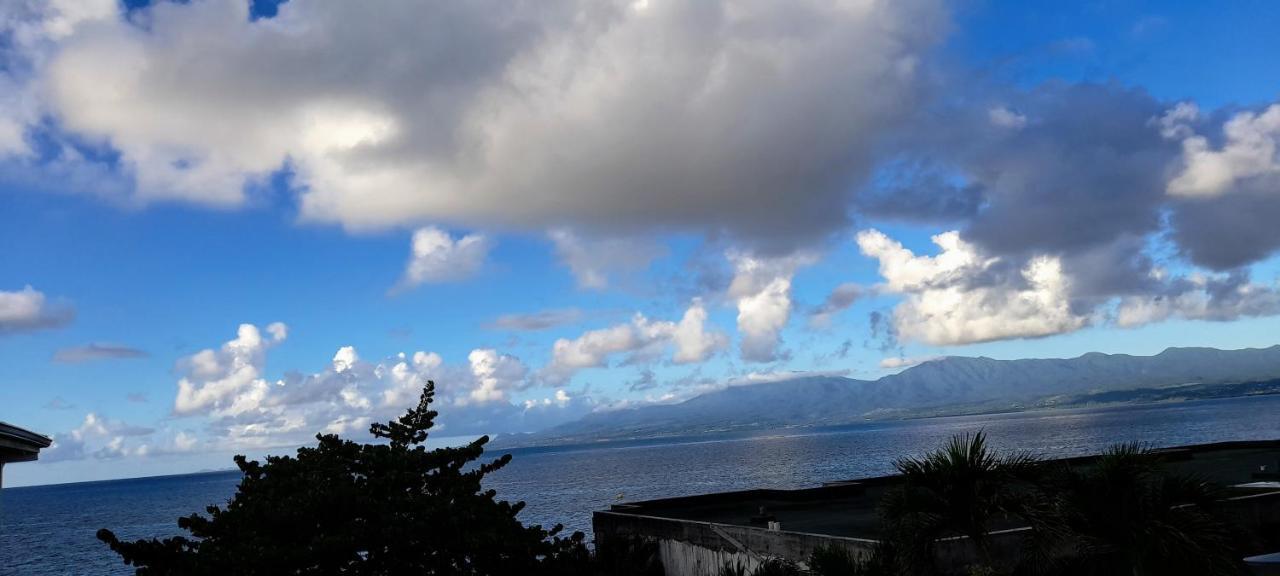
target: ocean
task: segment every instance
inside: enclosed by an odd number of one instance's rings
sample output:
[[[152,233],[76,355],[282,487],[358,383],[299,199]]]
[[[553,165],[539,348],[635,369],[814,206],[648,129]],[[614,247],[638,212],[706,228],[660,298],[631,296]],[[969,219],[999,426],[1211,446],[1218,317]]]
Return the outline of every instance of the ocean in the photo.
[[[489,485],[504,499],[528,502],[521,517],[526,523],[563,524],[569,529],[590,532],[591,512],[616,502],[750,488],[790,488],[891,473],[895,459],[928,451],[954,434],[984,430],[996,448],[1026,450],[1053,457],[1095,453],[1116,442],[1138,441],[1156,447],[1234,440],[1280,438],[1280,395],[1221,400],[951,417],[901,421],[877,421],[820,430],[794,429],[727,436],[674,439],[583,447],[529,448],[512,450],[512,464],[490,477]],[[238,472],[216,472],[163,477],[0,489],[0,575],[133,574],[94,536],[98,528],[109,527],[124,539],[177,535],[176,518],[224,502],[234,493]]]

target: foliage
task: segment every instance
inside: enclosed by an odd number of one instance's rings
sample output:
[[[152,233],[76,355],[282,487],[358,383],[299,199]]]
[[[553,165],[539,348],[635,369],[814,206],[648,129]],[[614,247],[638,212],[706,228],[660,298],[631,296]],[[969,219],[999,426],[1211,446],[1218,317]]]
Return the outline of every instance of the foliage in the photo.
[[[877,552],[875,561],[884,568],[874,574],[937,574],[937,540],[961,535],[973,542],[979,563],[953,568],[974,576],[1002,573],[990,550],[989,532],[1002,521],[1013,520],[1032,529],[1024,535],[1021,554],[1004,553],[1005,568],[1020,574],[1063,574],[1093,576],[1197,575],[1212,576],[1242,574],[1243,544],[1249,540],[1217,509],[1221,496],[1212,485],[1195,477],[1165,472],[1151,452],[1133,444],[1115,446],[1091,463],[1052,467],[1024,454],[999,456],[987,450],[983,434],[953,438],[946,446],[919,459],[906,459],[897,463],[904,480],[902,486],[889,492],[880,508],[887,545]],[[861,574],[846,567],[817,574]]]
[[[1152,453],[1135,444],[1124,444],[1113,447],[1090,465],[1065,470],[1057,482],[1060,499],[1056,507],[1062,522],[1069,528],[1071,553],[1063,569],[1064,574],[1097,575],[1197,575],[1210,576],[1242,573],[1240,544],[1248,540],[1217,510],[1218,492],[1212,485],[1196,477],[1162,472]]]
[[[510,455],[479,464],[487,436],[461,447],[427,450],[424,445],[437,413],[430,409],[435,383],[427,382],[418,405],[397,420],[371,425],[370,432],[384,443],[360,444],[331,435],[317,435],[318,445],[299,449],[296,456],[268,457],[264,464],[237,456],[234,461],[244,475],[233,498],[225,507],[210,506],[206,515],[194,514],[178,519],[178,525],[192,536],[122,542],[107,528],[97,535],[141,575],[400,575],[428,575],[589,574],[591,558],[581,533],[559,537],[560,527],[524,526],[517,518],[524,504],[496,500],[494,491],[483,488],[482,478],[510,462]]]
[[[603,576],[663,576],[664,572],[657,544],[649,541],[626,540],[619,542],[611,542],[609,546],[597,549],[594,555],[571,562],[559,562],[561,572],[551,570],[547,573],[563,574],[567,576],[575,576],[581,574],[587,574]],[[578,549],[579,554],[586,551]],[[584,566],[588,571],[582,572]]]
[[[882,544],[875,549],[872,554],[859,558],[844,548],[829,546],[816,549],[811,554],[808,561],[809,573],[813,576],[889,576],[894,573],[892,557],[892,552],[886,545]]]
[[[889,492],[882,503],[881,513],[885,534],[895,545],[900,568],[906,572],[923,574],[935,571],[936,542],[941,538],[963,536],[973,542],[980,559],[989,559],[988,534],[998,520],[1028,516],[1036,509],[1035,481],[1038,473],[1037,459],[1025,452],[1002,456],[987,449],[985,433],[953,437],[944,447],[921,458],[906,458],[895,465],[903,476],[903,484]]]
[[[815,550],[811,553],[808,563],[810,572],[816,576],[857,576],[861,574],[863,563],[846,549],[834,546],[827,546]]]
[[[800,568],[794,563],[781,558],[769,558],[763,562],[752,572],[752,576],[802,576]]]
[[[754,570],[748,571],[744,565],[737,563],[723,563],[716,576],[801,576],[805,574],[795,563],[781,558],[766,558]]]

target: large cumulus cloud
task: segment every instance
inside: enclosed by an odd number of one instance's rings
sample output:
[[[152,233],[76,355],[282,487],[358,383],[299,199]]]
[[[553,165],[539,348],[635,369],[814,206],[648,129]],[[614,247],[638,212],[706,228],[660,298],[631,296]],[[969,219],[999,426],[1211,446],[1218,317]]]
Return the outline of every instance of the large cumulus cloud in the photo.
[[[1169,193],[1181,200],[1174,206],[1171,218],[1175,242],[1193,262],[1213,269],[1226,270],[1246,265],[1270,256],[1280,245],[1280,167],[1280,103],[1257,109],[1225,111],[1205,117],[1194,104],[1182,104],[1161,117],[1166,136],[1181,144],[1182,152],[1177,171],[1167,185]]]
[[[922,222],[944,222],[961,226],[965,239],[990,254],[1026,256],[1034,253],[1080,254],[1133,237],[1142,237],[1160,229],[1168,175],[1179,149],[1154,124],[1167,106],[1140,89],[1115,85],[1050,83],[1024,90],[956,83],[957,102],[940,102],[919,113],[912,127],[902,133],[898,157],[880,167],[884,175],[861,192],[857,204],[868,216]]]
[[[877,287],[880,292],[902,296],[892,315],[892,337],[940,346],[957,345],[1018,338],[1037,338],[1070,332],[1094,325],[1111,325],[1129,328],[1173,318],[1229,322],[1243,317],[1271,316],[1280,313],[1280,285],[1255,283],[1242,269],[1226,274],[1175,274],[1143,257],[1128,270],[1068,275],[1064,256],[1042,253],[1020,260],[1007,255],[997,255],[964,240],[957,230],[932,237],[940,252],[933,256],[916,254],[877,229],[860,231],[856,240],[863,254],[878,260],[883,283]],[[1127,279],[1134,270],[1145,270],[1146,278],[1132,286],[1111,285],[1109,290],[1101,289],[1112,275]],[[1103,266],[1116,264],[1108,250],[1101,255],[1087,254],[1082,258]]]
[[[1063,274],[1060,260],[1049,257],[1034,258],[1019,270],[1001,270],[1004,264],[999,257],[985,256],[974,246],[966,242],[954,231],[934,236],[933,241],[942,250],[937,256],[919,256],[877,230],[866,230],[857,235],[857,242],[863,253],[878,260],[881,274],[886,280],[882,290],[905,296],[894,312],[894,324],[900,337],[936,345],[951,345],[1014,338],[1041,337],[1075,330],[1084,326],[1088,319],[1072,312],[1069,280]]]
[[[1277,314],[1276,286],[1254,282],[1249,266],[1270,256],[1280,243],[1274,222],[1280,214],[1277,140],[1280,136],[1280,107],[1225,112],[1206,118],[1193,104],[1161,102],[1141,89],[1112,85],[1051,83],[1026,90],[983,87],[920,115],[897,159],[881,168],[885,174],[860,194],[857,205],[870,217],[952,225],[958,229],[940,236],[938,256],[916,256],[881,234],[864,232],[858,239],[864,253],[879,259],[888,291],[905,296],[895,311],[895,329],[905,338],[936,344],[958,344],[1008,338],[1046,336],[1104,323],[1127,327],[1170,318],[1221,320]],[[940,275],[919,286],[903,286],[901,273],[932,266]],[[941,271],[942,264],[963,256],[978,263]]]
[[[1136,86],[1056,82],[1024,88],[998,84],[935,57],[950,24],[944,0],[713,0],[695,1],[387,2],[374,11],[347,1],[291,0],[272,18],[251,19],[245,0],[166,1],[126,14],[108,0],[9,3],[0,14],[5,35],[0,145],[5,178],[23,178],[21,167],[51,169],[59,181],[102,185],[133,202],[180,201],[230,209],[252,202],[257,184],[284,170],[303,218],[358,229],[429,225],[482,231],[456,240],[441,233],[422,237],[402,285],[461,278],[478,268],[492,233],[516,229],[546,233],[583,288],[606,288],[619,271],[649,263],[664,251],[643,241],[680,231],[727,242],[743,360],[764,363],[786,358],[782,336],[790,320],[795,254],[806,254],[856,218],[909,221],[956,232],[946,241],[983,265],[966,267],[962,283],[900,291],[905,304],[894,316],[935,323],[961,318],[969,327],[895,330],[929,341],[953,343],[1054,334],[1106,321],[1126,325],[1170,317],[1221,319],[1274,313],[1272,286],[1255,282],[1250,267],[1280,249],[1280,104],[1202,112],[1192,104],[1162,101]],[[833,314],[853,301],[851,287],[826,307]],[[94,178],[95,170],[111,170],[119,179]],[[583,355],[582,365],[599,365],[598,355]]]
[[[877,143],[909,114],[916,99],[924,54],[943,37],[947,13],[936,0],[777,3],[760,0],[606,2],[559,0],[533,2],[390,2],[373,11],[353,2],[295,0],[282,5],[276,17],[252,20],[244,0],[198,0],[184,4],[160,3],[128,16],[93,12],[45,36],[53,47],[33,66],[49,115],[65,132],[108,144],[136,184],[130,196],[137,201],[180,200],[222,207],[246,203],[246,187],[287,166],[299,191],[302,216],[361,229],[426,221],[475,227],[547,228],[562,225],[587,230],[722,229],[758,244],[788,245],[833,231],[846,223],[848,191],[870,171]],[[31,9],[50,23],[66,11],[54,5]]]

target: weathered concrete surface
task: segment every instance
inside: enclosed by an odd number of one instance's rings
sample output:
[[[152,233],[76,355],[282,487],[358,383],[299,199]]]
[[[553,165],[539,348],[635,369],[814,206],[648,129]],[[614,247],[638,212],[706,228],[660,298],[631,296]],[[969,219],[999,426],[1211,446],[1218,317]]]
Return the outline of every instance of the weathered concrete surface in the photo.
[[[785,531],[773,531],[759,527],[682,520],[609,512],[597,512],[593,519],[597,547],[606,548],[615,543],[628,540],[641,540],[657,543],[667,576],[713,576],[726,564],[742,566],[751,570],[766,558],[781,557],[803,563],[814,550],[823,547],[836,547],[845,549],[857,558],[869,554],[876,544],[875,540]]]

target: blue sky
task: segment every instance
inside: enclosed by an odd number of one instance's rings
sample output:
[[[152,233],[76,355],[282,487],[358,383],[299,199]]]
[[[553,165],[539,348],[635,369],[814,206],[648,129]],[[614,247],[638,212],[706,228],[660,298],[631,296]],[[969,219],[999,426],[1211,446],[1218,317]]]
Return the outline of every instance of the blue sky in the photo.
[[[816,0],[786,14],[767,2],[548,4],[533,12],[408,3],[376,14],[326,2],[247,3],[234,0],[118,4],[21,2],[0,16],[0,418],[56,437],[42,462],[7,469],[9,486],[226,468],[230,454],[286,451],[322,429],[360,436],[368,421],[399,413],[414,377],[441,383],[443,437],[535,430],[595,411],[685,398],[707,390],[815,371],[870,379],[935,356],[1068,357],[1091,351],[1150,355],[1170,346],[1254,347],[1276,345],[1280,292],[1274,217],[1280,217],[1280,130],[1279,7],[1267,2],[871,2],[852,10]],[[430,22],[418,37],[396,26]]]

